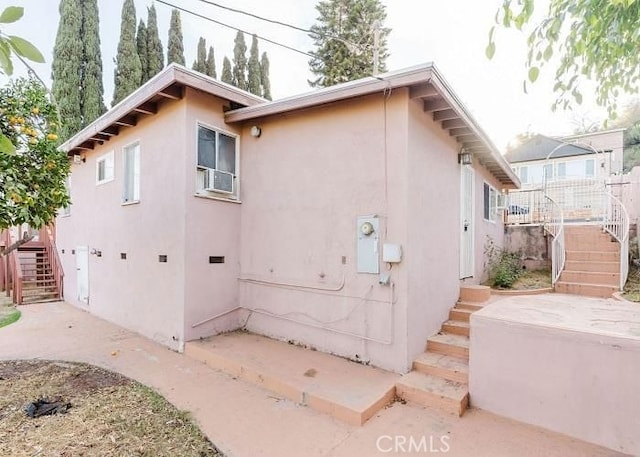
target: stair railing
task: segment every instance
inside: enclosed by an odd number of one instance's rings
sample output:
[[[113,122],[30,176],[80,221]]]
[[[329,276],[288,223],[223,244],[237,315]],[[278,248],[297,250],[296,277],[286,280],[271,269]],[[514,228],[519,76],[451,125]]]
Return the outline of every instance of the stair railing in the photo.
[[[46,255],[48,259],[48,262],[52,270],[57,293],[58,293],[58,298],[63,298],[63,280],[64,274],[61,261],[55,244],[55,230],[53,226],[47,226],[40,229],[39,238],[44,244]]]
[[[627,280],[629,269],[629,218],[627,210],[620,200],[609,192],[604,192],[606,202],[605,206],[606,210],[603,215],[602,222],[603,229],[607,232],[620,243],[620,280],[619,289],[623,290]]]
[[[552,286],[556,284],[564,268],[566,259],[565,242],[564,217],[562,208],[558,203],[549,196],[545,195],[547,203],[547,214],[545,219],[544,228],[553,238],[551,247],[552,273]]]
[[[22,266],[19,260],[18,251],[14,250],[8,254],[8,259],[9,269],[12,275],[11,283],[12,289],[12,293],[13,303],[17,305],[22,305],[23,301],[23,275]]]

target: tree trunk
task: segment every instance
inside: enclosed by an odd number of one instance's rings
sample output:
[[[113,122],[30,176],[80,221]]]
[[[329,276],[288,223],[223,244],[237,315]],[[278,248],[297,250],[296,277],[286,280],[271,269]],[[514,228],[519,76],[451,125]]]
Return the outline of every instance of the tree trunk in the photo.
[[[0,257],[4,256],[17,249],[24,244],[32,240],[35,236],[34,234],[27,235],[25,232],[25,236],[21,239],[15,242],[9,246],[0,250]]]

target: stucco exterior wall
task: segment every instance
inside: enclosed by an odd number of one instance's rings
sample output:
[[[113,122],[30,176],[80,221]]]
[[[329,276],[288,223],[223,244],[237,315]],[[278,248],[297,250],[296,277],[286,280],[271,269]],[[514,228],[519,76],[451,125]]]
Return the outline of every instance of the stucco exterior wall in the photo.
[[[484,217],[484,183],[486,182],[495,189],[497,193],[502,193],[502,186],[498,180],[485,168],[476,160],[473,165],[475,173],[474,214],[475,223],[474,238],[474,277],[465,279],[464,283],[479,284],[485,281],[487,277],[485,254],[485,249],[487,245],[488,239],[492,240],[495,246],[500,248],[504,247],[505,233],[503,219],[503,212],[499,210],[495,220],[486,220]]]
[[[242,159],[242,202],[240,298],[242,305],[254,310],[247,318],[247,329],[270,336],[307,344],[322,350],[397,371],[408,370],[406,347],[406,319],[407,265],[405,261],[393,267],[390,275],[395,288],[378,285],[379,275],[356,272],[357,216],[378,215],[380,223],[380,247],[384,241],[406,245],[407,140],[407,90],[394,91],[387,102],[382,94],[268,118],[254,123],[262,128],[262,137],[255,139],[248,134],[252,124],[244,125]]]
[[[469,384],[472,406],[604,446],[629,455],[640,455],[640,415],[640,391],[637,386],[640,375],[640,339],[637,333],[640,317],[635,304],[579,297],[572,299],[569,295],[550,294],[546,296],[507,298],[489,305],[471,316],[471,330]]]
[[[157,115],[141,118],[136,128],[122,128],[120,134],[104,144],[85,154],[86,162],[72,165],[71,184],[72,207],[70,216],[57,218],[57,245],[65,274],[64,281],[64,297],[66,301],[124,327],[140,333],[178,350],[183,337],[183,312],[184,298],[185,202],[181,192],[184,187],[184,175],[175,164],[183,162],[185,101],[163,102]],[[123,184],[123,147],[136,142],[140,142],[140,203],[122,206]],[[89,306],[79,302],[77,297],[76,258],[73,252],[78,245],[101,251],[103,256],[89,255]],[[114,181],[96,185],[96,158],[114,150],[115,166]],[[168,255],[168,263],[159,263],[158,255]],[[121,253],[126,253],[126,260],[121,260]]]
[[[459,295],[460,187],[460,166],[457,160],[458,147],[454,139],[433,120],[431,115],[423,111],[423,103],[419,100],[411,100],[409,104],[408,186],[407,241],[405,260],[408,271],[408,349],[410,360],[425,350],[426,339],[439,331]]]
[[[240,204],[236,202],[212,199],[196,196],[197,134],[198,122],[228,134],[239,135],[240,131],[236,127],[228,125],[224,122],[224,102],[220,99],[187,87],[186,97],[185,152],[183,161],[185,181],[184,201],[186,224],[185,243],[185,284],[184,315],[185,325],[184,332],[186,341],[234,329],[239,327],[239,312],[235,312],[194,327],[194,325],[237,307],[238,303],[238,278],[240,271]],[[224,263],[209,264],[209,256],[224,256]],[[250,141],[251,136],[242,139],[238,138],[238,150],[242,156],[243,140]],[[241,182],[243,177],[241,169],[240,174]]]

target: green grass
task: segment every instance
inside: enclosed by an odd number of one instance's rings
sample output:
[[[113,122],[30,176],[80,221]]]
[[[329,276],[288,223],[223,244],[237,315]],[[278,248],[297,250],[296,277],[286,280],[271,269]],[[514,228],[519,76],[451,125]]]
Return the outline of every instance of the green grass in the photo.
[[[3,315],[0,319],[0,328],[7,326],[17,321],[18,321],[21,316],[21,312],[15,308],[7,314]]]

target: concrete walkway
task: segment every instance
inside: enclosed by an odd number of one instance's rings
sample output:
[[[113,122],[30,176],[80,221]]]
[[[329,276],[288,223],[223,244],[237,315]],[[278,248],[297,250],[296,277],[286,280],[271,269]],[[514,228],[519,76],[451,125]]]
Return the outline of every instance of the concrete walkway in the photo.
[[[23,315],[20,321],[0,330],[0,359],[51,359],[86,362],[124,374],[156,389],[178,408],[190,411],[208,437],[230,457],[249,457],[272,456],[285,457],[407,455],[498,456],[615,456],[620,454],[561,435],[472,409],[460,418],[406,404],[396,403],[380,412],[362,427],[349,426],[328,416],[277,397],[264,390],[212,369],[201,363],[167,349],[145,338],[95,317],[64,303],[21,306]]]

